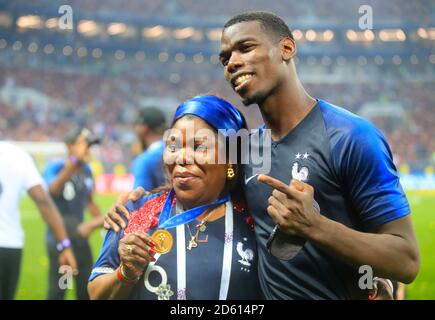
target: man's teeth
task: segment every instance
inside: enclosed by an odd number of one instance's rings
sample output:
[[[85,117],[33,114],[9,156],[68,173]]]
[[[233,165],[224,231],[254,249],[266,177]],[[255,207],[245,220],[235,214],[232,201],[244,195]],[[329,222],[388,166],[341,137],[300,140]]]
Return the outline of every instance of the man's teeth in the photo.
[[[252,79],[252,75],[250,74],[244,74],[246,75],[242,75],[237,78],[235,82],[235,85],[238,86],[244,82],[250,79],[251,77]]]

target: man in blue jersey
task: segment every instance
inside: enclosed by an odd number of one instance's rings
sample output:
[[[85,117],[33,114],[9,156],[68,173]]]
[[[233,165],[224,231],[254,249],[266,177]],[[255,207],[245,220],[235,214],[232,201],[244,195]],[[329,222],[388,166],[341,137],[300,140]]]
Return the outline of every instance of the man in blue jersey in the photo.
[[[156,107],[148,107],[141,110],[135,126],[135,131],[144,151],[134,159],[131,169],[134,177],[134,187],[142,187],[146,190],[153,190],[153,189],[163,185],[165,181],[165,176],[163,168],[162,158],[164,149],[163,136],[164,131],[166,128],[166,122],[164,113]]]
[[[375,275],[408,283],[413,281],[419,271],[419,250],[412,226],[408,202],[400,184],[389,147],[380,131],[367,121],[341,108],[319,99],[312,98],[304,89],[298,78],[293,58],[296,54],[296,46],[291,32],[283,20],[275,15],[263,11],[236,15],[225,24],[222,35],[220,57],[226,78],[245,105],[258,104],[265,123],[259,130],[271,129],[271,171],[254,179],[254,166],[248,165],[245,169],[245,189],[248,205],[255,221],[259,255],[259,276],[263,292],[267,299],[342,299],[367,297],[367,292],[361,288],[359,268],[365,265],[371,267]],[[280,260],[268,252],[267,241],[276,223],[281,232],[302,238],[306,241],[299,253],[289,261]],[[320,206],[320,216],[313,208],[314,198]]]
[[[77,260],[78,272],[76,279],[76,285],[77,299],[82,300],[88,299],[87,286],[87,279],[92,269],[93,261],[91,250],[87,240],[93,231],[102,226],[104,218],[93,199],[93,179],[91,170],[87,162],[90,146],[99,142],[87,129],[77,128],[69,132],[65,140],[68,151],[68,158],[49,163],[44,172],[44,178],[48,186],[51,195],[64,220],[70,240],[61,245],[71,247]],[[58,273],[57,261],[61,247],[57,246],[51,231],[47,231],[46,242],[50,262],[49,279],[49,285],[47,299],[52,300],[60,300],[64,298],[65,289],[60,287],[59,277],[63,276]],[[85,222],[84,218],[85,209],[89,210],[94,219]]]

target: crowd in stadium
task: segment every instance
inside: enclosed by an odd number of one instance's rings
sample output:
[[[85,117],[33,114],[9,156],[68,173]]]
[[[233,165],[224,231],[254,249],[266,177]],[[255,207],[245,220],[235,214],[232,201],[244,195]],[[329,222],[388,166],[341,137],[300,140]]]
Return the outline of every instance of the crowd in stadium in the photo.
[[[31,98],[18,104],[13,100],[0,99],[0,138],[33,141],[61,141],[63,135],[73,123],[91,127],[98,134],[105,137],[102,149],[106,171],[110,172],[115,164],[120,163],[128,166],[133,156],[131,148],[135,138],[132,126],[143,97],[172,97],[178,102],[200,93],[215,93],[227,98],[231,102],[241,108],[252,128],[262,123],[257,108],[244,108],[222,77],[222,69],[216,60],[205,54],[199,62],[192,62],[192,55],[187,54],[183,63],[174,61],[174,52],[169,52],[168,62],[157,61],[158,52],[166,49],[157,43],[150,48],[157,52],[146,54],[146,59],[135,59],[134,53],[128,51],[132,43],[125,43],[126,57],[115,58],[114,52],[105,49],[101,58],[92,57],[90,47],[86,57],[78,57],[77,48],[71,48],[72,54],[62,53],[62,46],[51,34],[40,34],[35,38],[36,44],[40,40],[39,48],[31,52],[26,40],[14,47],[16,43],[10,42],[7,49],[0,50],[0,88],[31,88],[51,99],[43,105],[37,99]],[[385,62],[377,63],[373,57],[350,57],[345,50],[342,56],[350,61],[344,66],[337,62],[339,58],[327,55],[334,45],[329,46],[322,57],[301,56],[297,68],[304,83],[314,97],[325,99],[358,113],[366,103],[400,104],[405,111],[401,118],[370,117],[386,135],[392,147],[396,163],[400,166],[405,165],[412,171],[424,171],[427,166],[435,164],[435,143],[431,137],[431,130],[435,123],[435,115],[433,111],[433,68],[435,56],[396,56],[396,61],[391,62],[391,56],[385,57]],[[171,1],[105,1],[104,6],[95,1],[76,0],[72,6],[79,15],[91,12],[113,14],[121,16],[162,17],[199,17],[220,19],[251,8],[260,9],[267,4],[262,1],[242,0],[228,3],[208,0],[196,1],[189,0]],[[279,13],[293,23],[306,25],[332,21],[355,21],[361,1],[350,0],[343,6],[332,0],[322,1],[296,1],[288,5],[282,1],[269,2],[263,9]],[[382,1],[366,1],[372,7],[377,21],[396,23],[391,18],[424,26],[434,4],[426,0],[412,2],[399,0],[394,7]],[[52,7],[52,1],[38,0],[31,4],[20,0],[9,4],[10,8]],[[47,41],[55,46],[54,53],[48,55],[42,47]],[[401,49],[400,44],[390,43],[391,48]],[[193,44],[186,42],[185,46],[193,51]],[[316,44],[304,43],[306,49]],[[159,106],[173,110],[176,106]],[[329,81],[329,75],[335,76],[334,81]],[[349,12],[354,12],[356,16],[349,16]],[[382,57],[382,45],[379,52]]]
[[[2,88],[21,87],[34,89],[53,99],[45,107],[30,99],[21,106],[2,102],[0,110],[0,131],[5,139],[32,141],[61,141],[63,135],[73,123],[92,127],[97,134],[105,137],[103,150],[107,150],[104,159],[108,171],[117,163],[128,164],[132,159],[131,146],[135,139],[132,127],[138,108],[138,98],[145,96],[167,97],[172,96],[179,101],[193,95],[210,91],[226,97],[241,108],[247,117],[252,128],[261,123],[256,108],[246,108],[241,105],[221,76],[220,67],[205,64],[198,66],[187,64],[183,67],[168,63],[159,75],[144,77],[144,75],[128,73],[114,77],[92,74],[67,74],[60,71],[16,68],[4,69],[0,76]],[[434,161],[435,143],[431,136],[431,130],[435,125],[435,115],[433,111],[433,83],[421,82],[406,83],[402,81],[392,85],[386,80],[382,80],[381,71],[373,76],[374,82],[352,83],[308,83],[307,87],[312,95],[346,107],[355,113],[367,102],[400,102],[406,112],[401,120],[376,117],[372,119],[386,135],[392,147],[396,163],[400,166],[406,164],[414,171],[422,171]],[[174,78],[170,76],[177,67],[179,76]],[[390,73],[395,74],[396,66],[391,66]],[[305,67],[301,66],[302,77]],[[175,106],[163,106],[170,109]]]
[[[345,6],[335,0],[313,1],[296,1],[289,3],[281,1],[271,1],[266,3],[260,0],[241,0],[228,2],[224,1],[204,0],[199,1],[191,0],[147,1],[138,0],[123,2],[112,0],[105,1],[103,6],[96,1],[76,0],[73,3],[74,8],[81,12],[98,12],[110,14],[120,14],[144,17],[196,17],[212,17],[217,18],[230,16],[236,12],[258,9],[281,13],[281,15],[293,21],[314,22],[319,20],[328,21],[353,21],[357,15],[358,9],[362,4],[360,0],[353,0],[347,1]],[[428,8],[435,6],[431,0],[414,1],[412,2],[403,0],[395,1],[396,6],[391,6],[388,2],[377,0],[370,0],[363,3],[372,7],[378,19],[388,19],[398,21],[403,19],[414,22],[422,22],[421,17],[428,14]],[[53,1],[45,0],[32,1],[33,6],[40,7],[52,5]],[[18,4],[22,3],[29,4],[26,0],[13,1]],[[350,16],[348,12],[355,12],[355,16]]]

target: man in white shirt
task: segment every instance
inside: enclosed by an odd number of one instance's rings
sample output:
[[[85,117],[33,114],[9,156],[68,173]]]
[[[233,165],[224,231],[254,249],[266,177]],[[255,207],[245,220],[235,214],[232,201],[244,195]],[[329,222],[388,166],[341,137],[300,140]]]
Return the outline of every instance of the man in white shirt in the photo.
[[[43,186],[43,180],[36,167],[32,159],[27,153],[10,143],[4,141],[0,141],[0,300],[10,300],[14,298],[19,276],[22,252],[24,245],[24,234],[20,221],[19,202],[21,196],[25,190],[35,203],[39,210],[42,217],[53,232],[58,243],[57,247],[60,252],[59,265],[68,265],[77,273],[77,266],[76,261],[70,246],[70,242],[67,236],[63,221],[58,211],[49,195],[45,190]]]

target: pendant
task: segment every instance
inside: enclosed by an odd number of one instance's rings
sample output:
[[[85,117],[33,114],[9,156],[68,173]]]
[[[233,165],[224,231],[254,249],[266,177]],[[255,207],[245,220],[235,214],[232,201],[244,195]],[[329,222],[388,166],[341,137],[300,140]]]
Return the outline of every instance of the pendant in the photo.
[[[201,232],[205,232],[206,230],[206,224],[205,223],[201,223],[199,226],[199,231]]]
[[[187,247],[188,250],[192,250],[190,249],[197,247],[198,245],[196,241],[195,237],[192,237],[190,241],[189,240],[189,245]]]

